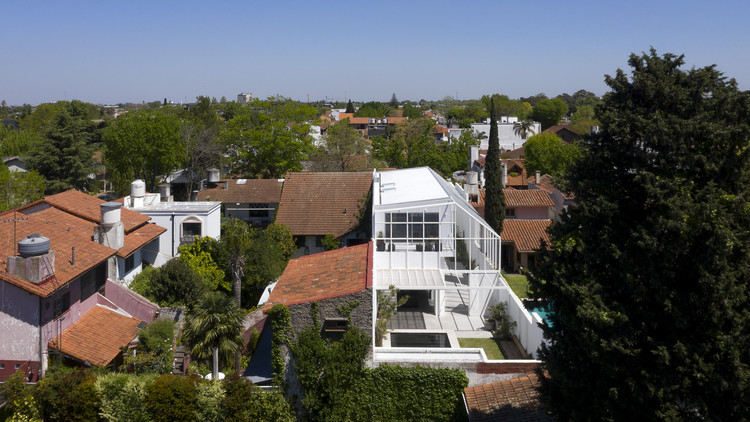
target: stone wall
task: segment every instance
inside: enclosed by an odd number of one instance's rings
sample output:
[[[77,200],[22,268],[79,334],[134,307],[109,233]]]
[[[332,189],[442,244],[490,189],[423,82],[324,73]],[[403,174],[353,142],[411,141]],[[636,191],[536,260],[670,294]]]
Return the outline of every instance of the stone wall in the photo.
[[[360,293],[345,295],[319,301],[318,302],[319,309],[318,316],[321,326],[327,318],[334,318],[339,319],[345,317],[336,309],[340,307],[346,307],[354,301],[360,302],[352,311],[350,315],[351,319],[351,324],[358,327],[368,333],[372,330],[372,290],[368,289]],[[297,333],[313,325],[313,319],[311,313],[311,302],[289,306],[290,316],[290,322],[294,332]]]

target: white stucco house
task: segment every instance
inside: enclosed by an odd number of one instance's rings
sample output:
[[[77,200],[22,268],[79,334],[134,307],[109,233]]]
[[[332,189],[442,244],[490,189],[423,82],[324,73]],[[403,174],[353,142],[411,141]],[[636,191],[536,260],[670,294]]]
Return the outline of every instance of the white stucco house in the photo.
[[[500,273],[501,239],[474,210],[461,187],[450,183],[428,167],[388,171],[373,172],[372,199],[372,228],[374,247],[373,270],[373,321],[377,319],[378,293],[396,286],[399,295],[408,295],[409,299],[393,318],[381,347],[374,347],[374,361],[420,362],[441,361],[475,362],[488,360],[482,349],[460,348],[457,338],[492,337],[485,320],[488,307],[501,302],[505,302],[508,315],[517,323],[514,332],[524,349],[535,358],[542,341],[541,318],[536,314],[529,314]]]
[[[179,255],[179,246],[193,242],[196,237],[209,236],[216,239],[220,239],[221,219],[221,202],[213,201],[185,202],[178,202],[172,201],[169,192],[159,193],[146,193],[145,184],[142,180],[136,180],[131,185],[131,195],[122,198],[124,208],[146,215],[156,224],[166,229],[166,233],[159,238],[158,254],[152,264],[157,267],[162,265],[169,260]]]
[[[531,131],[526,138],[519,136],[514,129],[514,124],[518,122],[518,118],[511,116],[499,116],[497,122],[499,145],[500,149],[507,150],[514,150],[523,146],[529,136],[541,133],[541,124],[538,122],[534,122],[533,127]],[[477,134],[484,134],[484,138],[481,141],[479,150],[487,150],[489,145],[488,141],[490,128],[489,119],[487,121],[480,123],[471,123],[471,129]],[[456,128],[449,128],[448,138],[453,137],[458,139],[464,129]]]

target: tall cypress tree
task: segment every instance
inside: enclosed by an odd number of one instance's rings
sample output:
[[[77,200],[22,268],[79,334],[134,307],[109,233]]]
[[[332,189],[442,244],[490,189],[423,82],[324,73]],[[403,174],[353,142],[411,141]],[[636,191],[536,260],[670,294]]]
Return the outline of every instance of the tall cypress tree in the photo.
[[[347,106],[345,112],[346,113],[353,113],[355,112],[353,103],[352,103],[351,99],[350,99],[347,104]]]
[[[500,161],[499,140],[494,99],[492,99],[490,113],[490,127],[489,144],[485,162],[485,220],[497,233],[501,233],[503,229],[502,225],[505,215],[505,199],[503,191],[501,163]]]
[[[682,71],[683,57],[667,54],[661,57],[652,49],[650,54],[630,55],[631,78],[621,70],[605,79],[611,89],[597,111],[603,131],[585,140],[585,159],[575,164],[568,181],[579,202],[551,232],[551,250],[542,252],[532,290],[550,301],[553,324],[544,328],[547,344],[542,346],[542,395],[551,411],[561,420],[745,420],[750,414],[750,176],[750,94],[738,90],[735,80],[726,78],[712,66]]]

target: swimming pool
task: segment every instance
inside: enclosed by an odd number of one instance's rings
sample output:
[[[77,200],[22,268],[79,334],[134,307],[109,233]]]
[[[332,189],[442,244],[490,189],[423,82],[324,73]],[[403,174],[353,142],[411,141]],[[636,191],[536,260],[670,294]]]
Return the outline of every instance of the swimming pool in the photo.
[[[536,312],[542,319],[545,323],[551,327],[552,323],[550,318],[553,313],[550,311],[548,306],[540,306],[538,305],[532,306],[529,304],[527,308],[528,312],[531,313]]]
[[[391,347],[427,347],[450,348],[451,346],[447,333],[391,333]]]

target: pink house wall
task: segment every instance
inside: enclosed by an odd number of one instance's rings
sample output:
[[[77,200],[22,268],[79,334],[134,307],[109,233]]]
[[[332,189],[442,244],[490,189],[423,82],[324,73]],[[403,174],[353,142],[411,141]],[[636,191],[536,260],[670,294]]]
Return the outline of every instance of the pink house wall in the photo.
[[[137,318],[147,322],[153,321],[159,312],[158,306],[132,291],[108,279],[105,285],[105,295],[108,300],[129,314]]]
[[[549,214],[548,207],[525,207],[521,208],[516,208],[516,219],[549,219]]]
[[[36,380],[40,361],[39,346],[39,317],[40,298],[20,288],[0,280],[0,363],[5,367],[0,370],[0,381],[4,381],[9,376],[15,372],[15,366],[19,365],[20,369],[31,372],[31,380]]]

